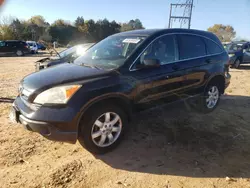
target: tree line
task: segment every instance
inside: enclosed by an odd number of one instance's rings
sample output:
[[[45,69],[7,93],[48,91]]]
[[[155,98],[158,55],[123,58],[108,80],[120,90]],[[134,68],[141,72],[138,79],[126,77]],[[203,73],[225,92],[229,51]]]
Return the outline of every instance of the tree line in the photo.
[[[27,20],[20,20],[17,18],[1,18],[0,23],[0,40],[32,40],[37,41],[41,40],[47,42],[51,42],[56,41],[60,44],[65,45],[70,43],[74,44],[86,42],[97,42],[105,38],[110,35],[120,32],[125,31],[140,29],[144,29],[143,25],[139,19],[130,20],[129,22],[125,23],[118,23],[115,21],[110,21],[105,18],[105,19],[94,21],[93,19],[85,20],[82,16],[77,17],[73,24],[62,19],[55,20],[52,24],[46,22],[43,16],[37,15],[39,16],[34,16]]]

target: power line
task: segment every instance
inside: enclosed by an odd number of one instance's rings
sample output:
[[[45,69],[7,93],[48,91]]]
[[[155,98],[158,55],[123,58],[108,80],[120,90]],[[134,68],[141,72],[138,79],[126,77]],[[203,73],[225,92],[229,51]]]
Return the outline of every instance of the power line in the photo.
[[[174,22],[177,20],[180,22],[180,28],[182,28],[184,24],[186,24],[188,21],[188,27],[190,30],[191,24],[192,15],[193,5],[193,0],[186,0],[185,3],[180,3],[180,0],[177,2],[179,3],[173,4],[171,2],[170,6],[170,10],[169,21],[168,28],[172,28]],[[184,7],[183,14],[181,15],[175,15],[176,9],[183,9]]]

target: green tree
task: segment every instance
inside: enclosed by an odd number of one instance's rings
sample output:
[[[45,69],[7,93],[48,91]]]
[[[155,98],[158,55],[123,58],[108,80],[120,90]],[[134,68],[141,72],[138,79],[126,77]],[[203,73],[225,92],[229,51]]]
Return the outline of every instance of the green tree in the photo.
[[[83,26],[84,26],[85,22],[84,23],[84,19],[81,15],[81,17],[77,17],[77,19],[75,21],[75,25],[77,28]]]
[[[219,24],[215,24],[214,26],[208,28],[208,32],[209,31],[213,33],[223,42],[228,42],[232,41],[232,39],[236,36],[236,32],[232,26],[228,25]]]
[[[126,31],[141,29],[145,29],[144,28],[141,21],[138,19],[134,19],[136,20],[131,20],[127,23],[122,23],[121,26],[120,30],[123,32]]]

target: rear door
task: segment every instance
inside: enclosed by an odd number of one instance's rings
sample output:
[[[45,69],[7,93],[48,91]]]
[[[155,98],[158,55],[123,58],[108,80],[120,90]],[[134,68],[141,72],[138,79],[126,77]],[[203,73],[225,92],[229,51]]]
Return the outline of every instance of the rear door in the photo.
[[[178,99],[179,95],[177,94],[182,90],[183,84],[183,72],[181,66],[179,66],[178,57],[178,52],[176,39],[176,35],[165,35],[158,38],[152,43],[147,47],[136,63],[138,64],[142,63],[144,59],[157,59],[161,62],[161,66],[156,68],[144,68],[132,71],[131,75],[136,79],[138,84],[137,87],[136,103],[143,104],[148,103],[154,105],[163,100],[166,102]]]
[[[183,84],[183,88],[185,91],[181,94],[184,94],[184,97],[190,97],[200,92],[202,85],[204,82],[205,76],[207,72],[207,66],[209,66],[209,64],[213,63],[213,59],[207,58],[206,55],[207,55],[205,42],[203,38],[199,36],[190,34],[179,34],[178,37],[179,60],[179,62],[181,66],[185,71],[184,76],[183,74],[184,79]]]
[[[245,62],[249,63],[250,61],[250,46],[248,43],[245,47],[244,51],[242,52],[244,52],[243,55],[243,62]]]

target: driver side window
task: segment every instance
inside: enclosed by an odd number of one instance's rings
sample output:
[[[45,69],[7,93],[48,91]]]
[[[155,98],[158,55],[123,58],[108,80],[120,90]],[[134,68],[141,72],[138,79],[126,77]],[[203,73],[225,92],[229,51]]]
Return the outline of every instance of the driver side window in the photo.
[[[246,47],[246,51],[249,52],[250,52],[250,45],[247,45]]]
[[[157,39],[151,44],[149,45],[140,58],[140,62],[143,63],[144,59],[157,59],[159,60],[161,65],[171,63],[177,60],[176,46],[175,37],[174,35],[167,35]]]

